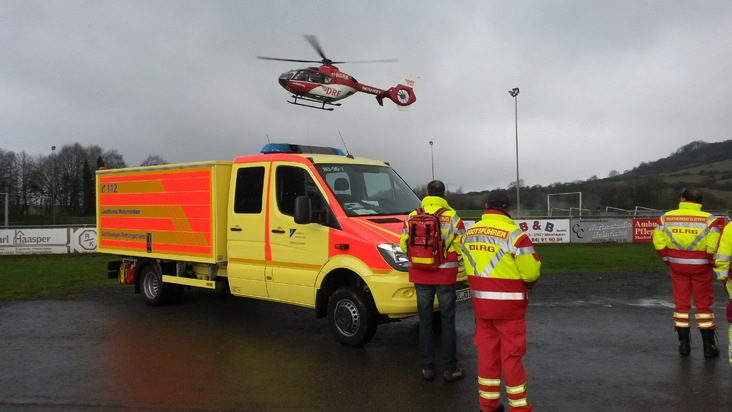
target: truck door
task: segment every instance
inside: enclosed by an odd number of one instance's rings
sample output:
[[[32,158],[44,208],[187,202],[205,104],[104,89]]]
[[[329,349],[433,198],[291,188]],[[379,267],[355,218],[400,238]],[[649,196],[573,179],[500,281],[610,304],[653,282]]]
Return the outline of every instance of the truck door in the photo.
[[[297,224],[294,220],[294,203],[297,196],[310,195],[313,214],[324,212],[328,205],[308,169],[297,163],[277,165],[274,171],[274,186],[271,194],[274,198],[270,203],[269,210],[270,220],[269,233],[271,250],[272,278],[268,280],[267,286],[270,298],[308,306],[315,306],[315,282],[320,269],[328,261],[328,244],[329,228],[319,223]]]
[[[228,232],[227,241],[228,265],[227,269],[229,285],[233,295],[243,296],[264,297],[268,296],[265,278],[266,265],[265,252],[266,236],[265,225],[266,221],[265,182],[268,178],[270,167],[269,162],[259,164],[250,164],[234,165],[230,185],[230,192],[231,196],[228,213]]]

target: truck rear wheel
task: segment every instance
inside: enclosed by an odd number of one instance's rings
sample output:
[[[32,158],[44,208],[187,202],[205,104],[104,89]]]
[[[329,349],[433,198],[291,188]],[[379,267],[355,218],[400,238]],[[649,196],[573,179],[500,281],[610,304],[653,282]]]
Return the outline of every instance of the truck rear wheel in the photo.
[[[337,290],[332,294],[329,300],[327,317],[332,331],[338,341],[347,346],[360,346],[371,340],[375,333],[378,323],[378,314],[374,306],[364,292],[352,287],[346,287]]]
[[[162,283],[162,277],[157,270],[151,265],[146,265],[142,270],[140,275],[141,289],[144,300],[151,306],[159,306],[176,302],[182,297],[183,291],[183,286],[181,285]]]

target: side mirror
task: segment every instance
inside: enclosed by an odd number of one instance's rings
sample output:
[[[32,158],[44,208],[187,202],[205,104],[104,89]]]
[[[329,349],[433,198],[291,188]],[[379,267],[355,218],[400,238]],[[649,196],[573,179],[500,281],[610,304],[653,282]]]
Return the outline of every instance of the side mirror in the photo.
[[[304,195],[295,197],[294,212],[294,219],[296,223],[301,224],[306,224],[312,222],[312,213],[311,206],[310,197]]]

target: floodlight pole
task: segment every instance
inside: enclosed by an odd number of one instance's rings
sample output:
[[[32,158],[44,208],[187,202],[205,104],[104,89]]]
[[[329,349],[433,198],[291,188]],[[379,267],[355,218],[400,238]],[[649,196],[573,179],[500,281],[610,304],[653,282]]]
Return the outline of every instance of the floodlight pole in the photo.
[[[431,139],[429,142],[431,153],[431,164],[432,180],[433,182],[435,178],[434,171],[434,157],[433,146],[433,142]]]
[[[519,157],[518,134],[517,109],[517,97],[519,93],[519,88],[514,88],[511,90],[509,90],[509,94],[514,98],[515,106],[515,127],[516,167],[516,204],[517,216],[521,216],[520,203],[520,188],[519,165]]]
[[[56,223],[56,212],[55,189],[56,171],[55,162],[56,164],[55,157],[54,153],[57,146],[53,145],[55,146],[51,146],[52,154],[52,200],[52,206],[51,204],[52,212],[52,222],[54,226]]]

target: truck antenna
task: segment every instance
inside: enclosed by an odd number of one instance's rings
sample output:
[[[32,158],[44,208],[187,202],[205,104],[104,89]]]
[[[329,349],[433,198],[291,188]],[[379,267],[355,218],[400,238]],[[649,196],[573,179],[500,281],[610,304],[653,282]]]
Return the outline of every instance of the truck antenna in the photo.
[[[354,156],[350,154],[350,153],[347,147],[340,131],[338,131],[339,135],[341,139],[345,149],[346,149],[347,157],[352,158],[354,158]]]
[[[268,143],[272,143],[271,142],[267,133],[266,136]]]

